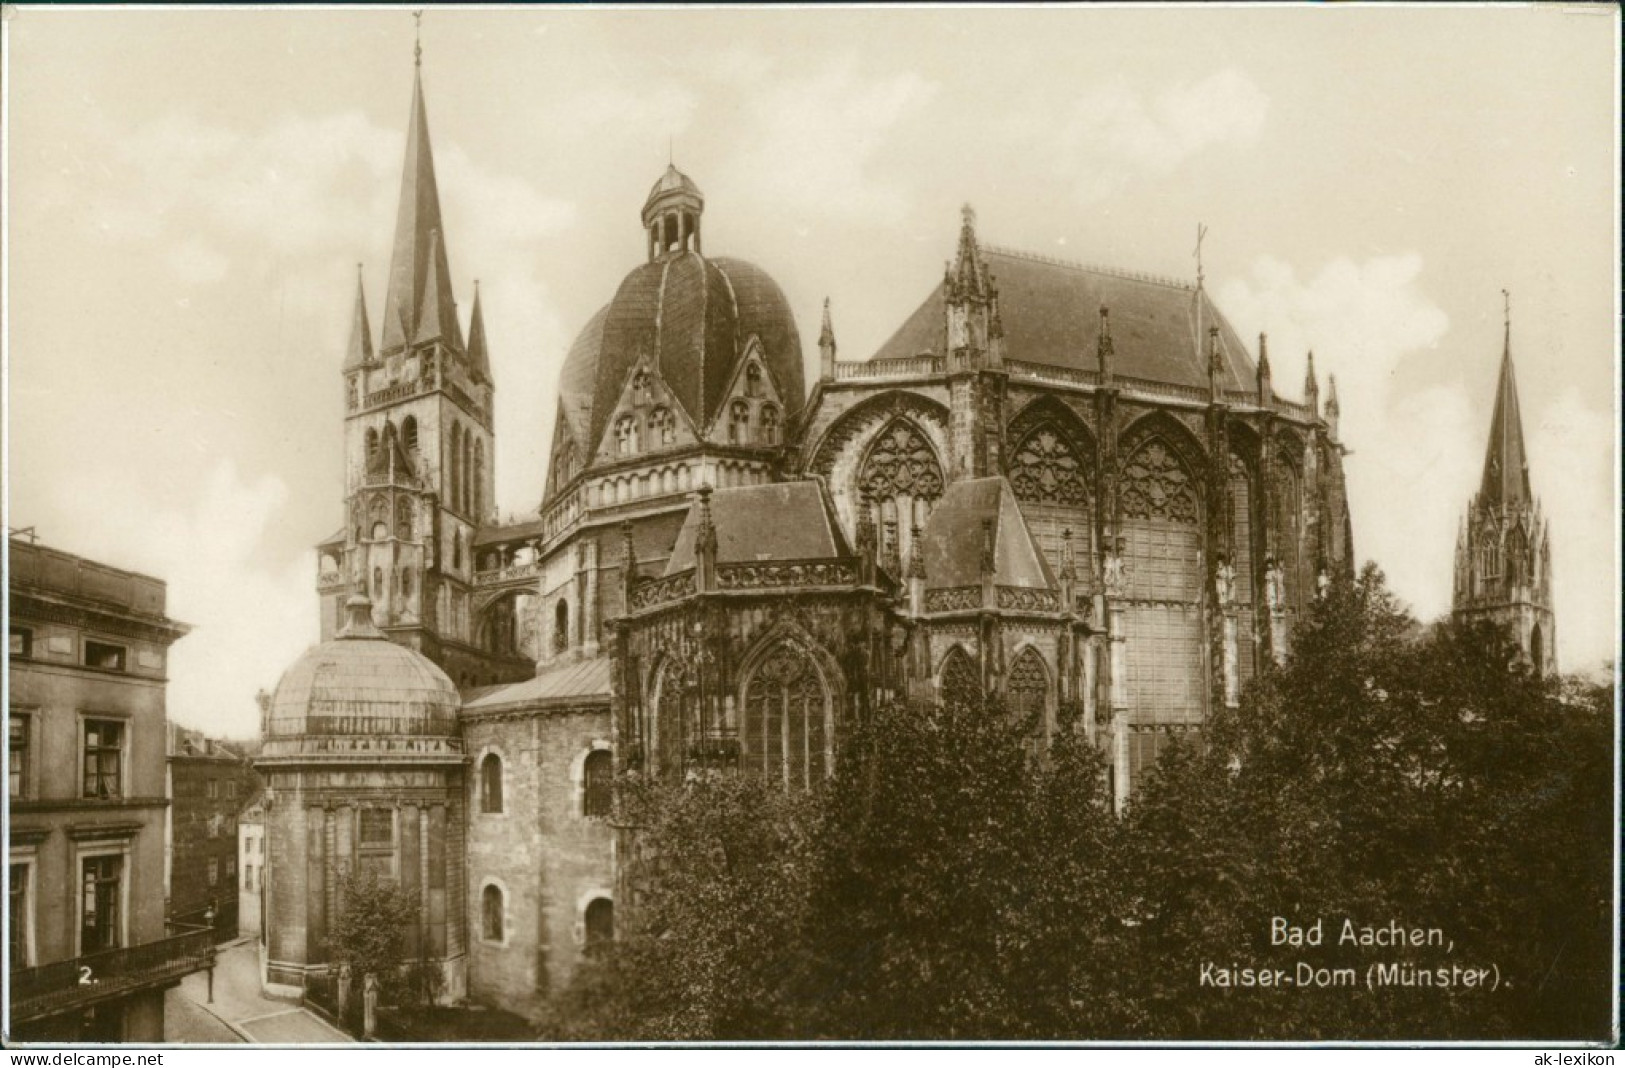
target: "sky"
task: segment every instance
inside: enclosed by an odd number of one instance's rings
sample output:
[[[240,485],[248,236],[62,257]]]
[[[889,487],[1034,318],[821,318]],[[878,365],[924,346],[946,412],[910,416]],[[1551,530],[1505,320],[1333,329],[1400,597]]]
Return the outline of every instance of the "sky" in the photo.
[[[503,513],[531,514],[541,498],[558,371],[572,338],[646,254],[638,210],[670,157],[705,191],[705,250],[761,264],[789,295],[813,378],[820,304],[829,297],[842,359],[866,359],[929,293],[955,244],[961,203],[973,204],[984,242],[1085,262],[1192,279],[1199,222],[1207,286],[1244,339],[1267,329],[1277,391],[1299,397],[1306,351],[1338,379],[1355,545],[1424,620],[1448,611],[1456,529],[1481,472],[1503,332],[1503,287],[1511,293],[1512,339],[1534,487],[1552,524],[1559,660],[1566,670],[1595,670],[1617,650],[1618,12],[1547,7],[1383,7],[703,10],[429,9],[422,20],[423,76],[454,284],[465,320],[479,279],[497,387],[497,497]],[[219,735],[248,736],[258,725],[254,697],[317,637],[314,546],[342,522],[342,363],[358,264],[375,325],[382,308],[411,88],[414,22],[406,9],[48,9],[6,8],[6,211],[7,525],[34,527],[44,543],[167,579],[172,615],[196,627],[171,653],[170,716]]]

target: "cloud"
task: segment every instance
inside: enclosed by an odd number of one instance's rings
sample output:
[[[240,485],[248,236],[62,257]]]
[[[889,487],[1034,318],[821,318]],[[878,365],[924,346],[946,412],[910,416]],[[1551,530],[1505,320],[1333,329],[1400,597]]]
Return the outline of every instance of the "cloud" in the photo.
[[[284,481],[271,475],[246,483],[230,460],[216,460],[191,503],[176,509],[154,508],[150,496],[121,473],[83,465],[57,487],[55,505],[65,528],[80,532],[81,541],[70,548],[89,557],[153,575],[169,583],[168,613],[194,629],[171,648],[168,705],[171,718],[218,736],[251,737],[259,728],[255,691],[274,686],[282,671],[318,637],[314,551],[306,552],[291,560],[274,558],[267,550],[268,535],[285,510],[288,494]],[[139,523],[108,522],[108,516],[142,517]]]
[[[1080,95],[1057,118],[1047,113],[1016,124],[1014,130],[1035,158],[1047,160],[1055,171],[1073,179],[1077,198],[1085,204],[1110,197],[1141,175],[1167,175],[1189,159],[1213,147],[1244,147],[1257,141],[1268,115],[1269,98],[1245,73],[1229,67],[1196,82],[1176,84],[1150,100],[1120,80],[1099,85]]]
[[[1300,397],[1306,351],[1314,349],[1324,399],[1328,373],[1336,375],[1342,416],[1339,437],[1353,452],[1344,463],[1358,557],[1376,560],[1388,574],[1392,586],[1426,620],[1449,610],[1457,522],[1477,481],[1488,414],[1472,411],[1462,383],[1445,383],[1406,393],[1393,388],[1401,366],[1438,346],[1447,333],[1450,320],[1423,288],[1423,257],[1410,253],[1360,261],[1341,257],[1326,264],[1310,279],[1300,280],[1293,266],[1273,257],[1259,257],[1246,276],[1218,286],[1219,304],[1245,338],[1267,330],[1275,385],[1282,394]]]
[[[1552,547],[1554,596],[1561,670],[1594,673],[1604,661],[1618,656],[1613,640],[1619,619],[1617,584],[1597,579],[1611,572],[1615,557],[1616,481],[1613,449],[1615,425],[1611,412],[1590,406],[1578,391],[1571,389],[1537,412],[1524,409],[1526,443],[1530,456],[1532,486],[1549,521]]]
[[[896,127],[921,113],[937,95],[940,86],[911,71],[867,77],[850,55],[799,75],[739,56],[721,69],[741,107],[735,157],[719,170],[730,197],[766,205],[781,213],[807,214],[826,219],[836,216],[877,223],[896,222],[907,210],[910,202],[903,185],[878,171],[876,160]]]

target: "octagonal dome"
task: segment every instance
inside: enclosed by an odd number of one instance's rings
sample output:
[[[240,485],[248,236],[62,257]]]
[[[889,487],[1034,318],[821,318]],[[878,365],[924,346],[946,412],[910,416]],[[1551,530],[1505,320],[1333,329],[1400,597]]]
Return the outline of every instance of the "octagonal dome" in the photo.
[[[378,756],[431,757],[461,752],[458,730],[459,691],[439,667],[419,653],[388,640],[371,621],[371,601],[358,595],[347,602],[348,621],[339,635],[308,650],[283,673],[272,696],[266,719],[262,758],[325,758],[370,754]]]

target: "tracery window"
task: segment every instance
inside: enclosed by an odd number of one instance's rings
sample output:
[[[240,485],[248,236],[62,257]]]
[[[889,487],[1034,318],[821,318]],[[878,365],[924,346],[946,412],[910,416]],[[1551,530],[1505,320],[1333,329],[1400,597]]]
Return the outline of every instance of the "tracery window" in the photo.
[[[450,504],[453,508],[460,506],[462,477],[461,467],[462,445],[462,432],[460,424],[454,423],[449,436],[449,461],[447,465],[449,476],[447,480],[450,491]]]
[[[962,647],[954,646],[944,659],[940,674],[939,693],[943,703],[947,705],[976,708],[981,706],[983,693],[980,675],[974,663]]]
[[[745,401],[736,401],[730,406],[729,425],[729,443],[741,444],[749,442],[750,407]]]
[[[1131,519],[1161,519],[1193,524],[1198,520],[1196,491],[1193,479],[1170,448],[1159,439],[1152,439],[1136,451],[1125,468],[1121,504],[1123,518]]]
[[[764,404],[761,409],[760,416],[760,437],[763,444],[774,445],[779,443],[779,413],[776,407],[770,404]]]
[[[1251,482],[1245,462],[1233,452],[1228,459],[1228,482],[1231,513],[1231,535],[1233,558],[1230,562],[1235,573],[1232,597],[1237,604],[1252,604],[1253,575]]]
[[[919,427],[908,419],[900,417],[889,423],[873,441],[858,474],[857,487],[870,497],[872,510],[871,520],[884,539],[889,529],[893,531],[898,560],[905,560],[912,551],[912,529],[915,525],[924,526],[932,503],[942,495],[945,479],[934,448]]]
[[[412,502],[406,498],[402,498],[397,501],[396,508],[396,517],[397,537],[402,540],[411,540],[413,536],[413,529]]]
[[[1276,548],[1276,560],[1284,578],[1284,596],[1287,606],[1301,605],[1304,586],[1300,545],[1301,531],[1301,483],[1296,466],[1285,456],[1277,455],[1272,466],[1273,523]]]
[[[617,420],[615,426],[616,454],[622,456],[636,455],[638,449],[637,419],[630,415],[624,415]]]
[[[1007,679],[1008,710],[1020,722],[1029,722],[1034,738],[1041,738],[1045,731],[1046,706],[1049,686],[1048,673],[1041,655],[1036,649],[1029,647],[1018,656],[1011,666]]]
[[[785,641],[771,649],[758,665],[745,686],[745,714],[741,739],[741,768],[770,780],[781,780],[786,787],[808,788],[827,775],[833,763],[833,732],[829,694],[818,669],[804,650]]]
[[[477,519],[481,518],[485,504],[484,499],[483,484],[484,468],[485,464],[482,440],[475,442],[474,461],[474,476],[472,482],[472,509],[471,514]]]
[[[660,445],[672,445],[675,441],[675,418],[673,413],[669,408],[661,407],[653,410],[650,414],[649,421],[651,437]]]
[[[1012,454],[1010,481],[1031,530],[1053,568],[1059,569],[1063,563],[1069,530],[1075,560],[1087,562],[1092,556],[1093,486],[1091,466],[1083,459],[1077,446],[1056,426],[1044,423],[1027,434]],[[1089,574],[1086,565],[1080,573]]]

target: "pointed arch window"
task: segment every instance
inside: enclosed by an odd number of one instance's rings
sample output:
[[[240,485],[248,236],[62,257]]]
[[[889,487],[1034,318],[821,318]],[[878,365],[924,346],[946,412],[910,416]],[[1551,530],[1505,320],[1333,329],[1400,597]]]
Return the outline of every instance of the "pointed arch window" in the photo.
[[[809,788],[827,775],[833,764],[833,710],[828,689],[816,665],[805,651],[791,642],[780,642],[757,663],[744,687],[745,711],[740,739],[743,769],[793,788]]]
[[[637,419],[631,415],[624,415],[617,420],[614,431],[616,446],[616,454],[620,456],[631,456],[636,454],[639,450]]]
[[[760,415],[760,435],[762,444],[775,445],[779,444],[780,428],[780,418],[778,409],[770,403],[764,403],[761,408]]]
[[[750,407],[747,402],[735,400],[730,407],[729,420],[729,434],[728,439],[730,443],[741,444],[749,442],[750,420]]]
[[[652,410],[649,419],[650,430],[652,441],[662,446],[674,444],[675,440],[676,422],[672,410],[663,406]]]
[[[912,526],[924,525],[932,503],[942,495],[946,480],[934,449],[922,430],[909,419],[894,418],[873,440],[858,472],[856,488],[869,496],[871,503],[871,520],[884,539],[889,528],[893,531],[891,544],[896,545],[900,560],[912,551]]]
[[[636,405],[646,405],[652,401],[649,373],[640,371],[635,374],[632,383],[633,400]]]
[[[1041,654],[1030,646],[1020,654],[1011,666],[1007,680],[1008,709],[1018,722],[1027,722],[1034,737],[1042,738],[1045,732],[1049,685],[1048,672]]]
[[[411,500],[402,498],[397,501],[396,512],[396,518],[397,538],[408,541],[414,537],[413,509]]]
[[[1273,532],[1277,549],[1276,560],[1284,579],[1284,597],[1287,605],[1295,607],[1301,603],[1304,591],[1302,552],[1301,548],[1302,520],[1301,478],[1297,467],[1289,457],[1296,450],[1284,441],[1277,445],[1278,452],[1271,466],[1271,481],[1273,512]]]
[[[366,459],[370,463],[377,454],[379,446],[379,434],[375,428],[368,428],[365,433],[365,445]]]
[[[939,679],[939,693],[943,704],[951,706],[976,708],[981,706],[983,693],[979,672],[970,657],[962,647],[956,645],[944,658]]]
[[[485,462],[483,446],[483,440],[477,440],[475,444],[474,459],[474,477],[472,481],[473,515],[476,521],[482,516],[485,508],[484,491],[484,478]]]
[[[472,514],[472,507],[474,484],[474,479],[470,476],[473,469],[473,441],[474,435],[470,432],[465,432],[463,439],[463,448],[461,470],[462,475],[461,498],[461,507],[465,515]]]
[[[761,366],[753,361],[745,368],[745,396],[751,398],[760,398],[763,394],[763,376]]]
[[[449,436],[448,477],[447,481],[449,490],[448,502],[451,507],[458,507],[461,499],[461,482],[462,430],[460,424],[454,422]]]
[[[403,420],[401,438],[404,448],[414,454],[419,450],[419,434],[418,423],[415,416],[409,415]]]
[[[1065,558],[1066,531],[1070,531],[1075,559],[1092,559],[1093,497],[1092,464],[1084,458],[1084,452],[1072,438],[1053,422],[1045,422],[1026,434],[1011,455],[1010,481],[1023,513],[1053,568],[1059,569]]]

